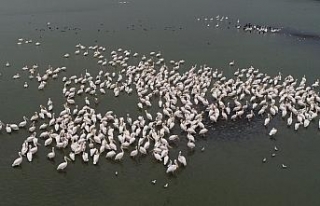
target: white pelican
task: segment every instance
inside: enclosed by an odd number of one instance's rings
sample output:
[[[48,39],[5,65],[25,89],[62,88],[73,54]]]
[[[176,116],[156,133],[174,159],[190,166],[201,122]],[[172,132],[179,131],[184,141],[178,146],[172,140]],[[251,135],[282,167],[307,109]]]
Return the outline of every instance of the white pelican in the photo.
[[[27,158],[29,162],[31,162],[33,158],[33,154],[31,150],[31,145],[29,145],[29,149],[27,153]]]
[[[23,117],[24,121],[20,122],[18,126],[22,128],[26,126],[27,122],[27,119],[24,115]]]
[[[16,131],[20,130],[19,129],[18,125],[14,124],[10,124],[9,126],[10,126],[12,130]]]
[[[307,128],[309,126],[310,122],[310,120],[309,119],[305,119],[303,123],[304,127]]]
[[[19,79],[20,78],[20,74],[18,73],[14,75],[13,78],[14,79]]]
[[[168,167],[166,171],[166,173],[174,173],[178,168],[179,167],[176,158],[174,161],[174,164],[168,165]]]
[[[123,157],[124,153],[122,146],[121,148],[121,152],[116,155],[114,159],[117,161],[121,161]]]
[[[89,161],[88,154],[87,152],[83,151],[82,156],[82,158],[84,162],[88,162]]]
[[[58,171],[63,170],[67,167],[68,163],[68,159],[65,155],[64,157],[64,162],[60,163],[57,168]]]
[[[6,131],[9,135],[12,131],[12,129],[9,124],[6,124]]]
[[[162,160],[161,155],[159,153],[153,152],[153,156],[154,156],[156,160],[161,162]]]
[[[208,131],[208,129],[204,128],[203,128],[199,131],[199,135],[203,135],[207,133]]]
[[[19,166],[22,162],[23,159],[22,156],[21,152],[18,152],[19,156],[17,159],[15,159],[12,165],[12,167]]]
[[[51,152],[47,154],[47,156],[49,159],[53,159],[55,157],[55,153],[54,149],[56,148],[52,147],[52,151]]]
[[[136,149],[130,152],[130,156],[133,157],[137,156],[138,153],[137,146],[134,148]]]
[[[171,141],[176,141],[174,140],[179,139],[179,136],[177,135],[171,135],[171,137],[170,135],[168,139]]]
[[[292,113],[291,111],[289,118],[287,120],[287,125],[290,126],[291,125],[293,120],[292,119]]]
[[[188,141],[187,146],[192,150],[193,150],[195,146],[194,142],[190,141]]]
[[[116,154],[117,153],[113,150],[112,150],[108,152],[107,151],[106,158],[110,158],[110,159],[114,157]]]
[[[271,117],[269,113],[268,112],[268,117],[266,118],[264,122],[264,126],[267,126],[269,123],[271,119]]]
[[[147,151],[145,147],[144,146],[140,146],[139,148],[139,152],[142,154],[146,155],[147,153]]]
[[[296,132],[299,128],[301,124],[302,126],[302,123],[301,122],[297,122],[297,124],[296,122],[294,126],[296,127],[294,128]]]
[[[28,149],[28,142],[24,141],[23,145],[22,143],[21,153],[24,157],[26,153],[27,153]]]
[[[187,162],[185,157],[181,155],[181,151],[179,151],[178,160],[183,166],[187,166]]]
[[[273,136],[277,133],[277,129],[276,128],[272,128],[270,132],[269,131],[269,136]]]
[[[97,149],[98,148],[91,148],[89,152],[91,158],[95,153],[96,153]]]
[[[98,150],[96,150],[96,152],[93,157],[93,164],[96,165],[97,164],[99,160],[100,154]]]
[[[70,152],[69,155],[70,159],[73,161],[75,161],[75,153],[74,152]]]
[[[150,119],[148,120],[152,121],[152,115],[151,114],[146,111],[148,110],[145,110],[145,112],[147,119]]]

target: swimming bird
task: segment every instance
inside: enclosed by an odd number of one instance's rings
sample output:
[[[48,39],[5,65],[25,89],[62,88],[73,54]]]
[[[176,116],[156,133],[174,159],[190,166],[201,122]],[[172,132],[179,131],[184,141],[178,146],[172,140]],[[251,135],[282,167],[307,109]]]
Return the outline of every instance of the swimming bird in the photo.
[[[287,120],[287,125],[290,126],[291,125],[293,120],[292,119],[292,113],[291,111],[289,118]]]
[[[124,152],[122,146],[121,148],[121,152],[116,155],[115,158],[116,161],[121,161],[124,155]]]
[[[18,152],[19,156],[17,159],[15,159],[12,165],[12,167],[20,166],[20,164],[21,164],[23,159],[22,156],[21,152]]]
[[[271,117],[269,113],[267,118],[266,118],[264,122],[264,126],[267,126],[269,123],[271,119]]]
[[[183,166],[187,166],[187,162],[185,157],[181,155],[181,151],[179,151],[178,160]]]
[[[138,152],[137,146],[134,148],[136,149],[130,152],[130,156],[133,157],[137,156]]]
[[[64,162],[60,163],[57,168],[58,171],[64,170],[67,166],[68,164],[68,159],[65,155],[64,157]]]
[[[106,158],[110,158],[110,159],[114,157],[117,153],[113,150],[112,150],[108,152],[107,151]]]
[[[277,129],[276,128],[272,128],[269,133],[269,136],[273,136],[277,133]]]
[[[140,153],[146,155],[151,154],[157,160],[162,161],[169,173],[176,171],[179,166],[187,164],[180,152],[174,163],[170,160],[172,144],[179,139],[187,144],[188,148],[192,150],[196,147],[197,137],[208,133],[208,129],[222,120],[226,121],[230,120],[239,121],[244,114],[248,120],[252,122],[255,113],[268,115],[264,122],[265,126],[269,125],[272,117],[278,115],[278,108],[282,111],[281,115],[285,118],[290,113],[286,124],[291,125],[293,119],[297,118],[297,126],[303,124],[306,128],[318,115],[320,99],[319,94],[314,89],[320,83],[315,83],[311,86],[306,85],[306,77],[302,78],[301,82],[290,75],[282,78],[280,72],[275,78],[252,67],[239,69],[235,72],[233,78],[227,78],[221,70],[211,68],[205,65],[193,66],[185,71],[181,70],[184,60],[172,61],[167,66],[160,52],[141,57],[137,64],[129,64],[130,51],[119,49],[112,51],[109,63],[111,70],[107,69],[101,65],[108,58],[104,57],[104,48],[97,45],[87,47],[82,45],[77,45],[78,53],[92,51],[94,59],[102,67],[96,76],[88,69],[82,74],[77,74],[63,77],[62,93],[65,101],[62,110],[55,116],[53,112],[53,102],[48,100],[47,107],[40,106],[40,111],[35,113],[30,119],[22,121],[20,126],[25,126],[30,121],[29,132],[34,133],[24,140],[21,150],[22,155],[27,154],[28,161],[32,161],[32,156],[38,149],[38,136],[34,132],[42,129],[39,139],[44,141],[45,146],[54,144],[63,151],[67,148],[71,148],[70,158],[74,160],[76,155],[82,153],[83,162],[89,161],[89,155],[86,151],[86,145],[95,165],[98,161],[93,160],[106,151],[106,158],[122,161],[125,152],[129,153],[132,158]],[[138,106],[141,110],[138,118],[129,117],[129,112],[124,117],[116,115],[114,110],[99,114],[96,105],[90,104],[91,98],[97,105],[102,95],[107,95],[109,91],[118,96],[136,91]],[[58,68],[50,67],[41,74],[38,66],[34,64],[33,68],[24,67],[23,71],[36,78],[39,83],[38,89],[44,89],[54,77],[67,68],[63,66]],[[265,31],[266,27],[256,28],[252,25],[248,25],[244,28],[248,31],[258,30]],[[6,129],[11,132],[17,129],[16,124],[5,124]],[[278,131],[273,127],[268,134],[272,137]],[[222,27],[225,18],[219,16],[218,20]],[[174,134],[178,128],[182,131],[181,135]],[[152,107],[154,101],[158,102],[157,108]],[[235,65],[233,60],[229,66]],[[153,111],[156,115],[152,116]]]
[[[10,134],[12,131],[12,129],[9,124],[6,124],[6,128],[5,128],[7,133]]]
[[[32,147],[33,146],[29,145],[29,149],[27,153],[27,160],[30,162],[32,162],[33,156],[33,154],[31,150]]]
[[[88,162],[89,160],[88,153],[84,151],[83,150],[82,157],[82,158],[84,162]]]
[[[93,164],[96,165],[98,163],[100,154],[98,150],[96,150],[96,152],[93,157]]]
[[[170,165],[168,165],[168,167],[166,171],[166,173],[173,173],[177,170],[179,166],[178,165],[177,160],[174,160],[174,163]]]
[[[53,159],[55,157],[55,153],[54,149],[56,148],[52,147],[52,151],[51,152],[47,154],[48,159]]]

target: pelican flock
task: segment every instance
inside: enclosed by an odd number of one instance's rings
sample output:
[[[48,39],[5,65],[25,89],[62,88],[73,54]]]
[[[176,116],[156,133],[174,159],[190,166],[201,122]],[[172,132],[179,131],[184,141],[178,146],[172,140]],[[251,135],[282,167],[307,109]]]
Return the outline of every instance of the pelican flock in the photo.
[[[230,78],[223,75],[223,71],[206,66],[192,66],[189,70],[180,71],[185,60],[166,62],[161,53],[152,52],[148,55],[141,55],[120,48],[111,52],[111,56],[107,59],[106,48],[102,46],[85,46],[78,43],[75,52],[65,53],[62,58],[72,59],[72,54],[84,56],[96,60],[99,66],[98,74],[94,76],[88,68],[83,73],[70,76],[59,77],[67,68],[63,66],[55,68],[49,66],[42,75],[37,65],[25,66],[21,69],[28,74],[30,79],[37,78],[39,90],[45,90],[50,79],[61,78],[63,86],[62,93],[65,100],[62,110],[58,111],[54,106],[54,98],[50,98],[30,117],[23,116],[23,121],[17,124],[0,122],[1,129],[12,135],[19,129],[25,129],[29,134],[22,143],[18,159],[14,160],[12,166],[16,167],[23,164],[23,158],[32,163],[33,156],[38,150],[48,148],[47,159],[58,158],[54,150],[64,150],[68,157],[63,157],[64,161],[57,166],[57,170],[65,170],[69,162],[78,159],[86,163],[90,162],[94,165],[104,161],[102,157],[119,162],[126,158],[149,155],[164,165],[166,173],[173,173],[187,166],[187,159],[180,150],[178,156],[171,151],[172,145],[184,146],[191,151],[197,150],[197,141],[207,135],[208,129],[205,120],[209,120],[211,125],[221,121],[245,119],[252,122],[257,115],[265,118],[264,125],[267,129],[266,135],[274,138],[278,134],[276,128],[268,129],[270,123],[279,113],[290,128],[293,121],[297,131],[300,125],[305,127],[313,126],[312,122],[318,118],[320,98],[317,90],[319,79],[313,85],[307,85],[305,76],[299,80],[290,75],[285,77],[280,73],[273,77],[261,72],[253,67],[238,69],[234,72],[234,76]],[[100,98],[107,94],[118,98],[124,95],[128,95],[132,98],[137,98],[137,108],[138,118],[133,118],[129,113],[124,116],[120,116],[110,110],[101,113],[96,110]],[[129,59],[133,59],[135,63],[131,63]],[[320,121],[316,127],[320,128]],[[198,149],[204,151],[204,147]]]
[[[234,20],[228,18],[230,17],[222,15],[218,15],[215,17],[198,17],[197,16],[196,21],[202,23],[207,27],[211,27],[211,25],[215,25],[215,28],[221,28],[221,26],[228,27],[226,28],[230,29],[230,27],[235,28],[238,30],[242,30],[245,32],[250,32],[248,33],[255,32],[260,34],[271,33],[279,33],[281,30],[281,28],[274,27],[266,25],[261,25],[250,23],[241,24],[239,18],[235,24]],[[228,65],[232,66],[234,65],[234,61],[233,61]]]

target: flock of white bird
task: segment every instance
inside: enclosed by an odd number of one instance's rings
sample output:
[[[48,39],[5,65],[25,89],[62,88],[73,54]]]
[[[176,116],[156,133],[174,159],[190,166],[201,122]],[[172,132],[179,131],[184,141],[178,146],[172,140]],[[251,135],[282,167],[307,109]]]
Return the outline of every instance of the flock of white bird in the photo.
[[[276,33],[282,30],[279,28],[263,25],[256,25],[251,23],[241,24],[240,25],[240,21],[238,18],[236,23],[231,20],[230,20],[228,16],[218,15],[215,17],[198,17],[195,19],[199,22],[201,22],[205,23],[206,27],[210,27],[221,28],[221,26],[229,28],[233,27],[237,29],[241,29],[246,32],[255,32],[264,34],[265,33]]]
[[[204,120],[209,118],[212,125],[220,121],[235,121],[242,118],[252,121],[257,114],[265,117],[264,126],[268,127],[269,124],[276,115],[281,115],[287,122],[288,126],[294,125],[294,129],[298,130],[300,126],[308,127],[313,120],[318,119],[320,96],[316,89],[320,85],[317,79],[311,86],[307,85],[305,76],[300,80],[293,78],[291,75],[284,77],[280,73],[273,77],[263,73],[253,67],[236,70],[233,78],[227,78],[222,71],[205,66],[192,66],[188,71],[180,71],[184,60],[166,62],[160,53],[152,52],[148,55],[140,55],[120,48],[111,52],[110,61],[105,57],[106,51],[105,47],[99,46],[85,46],[78,43],[74,55],[92,56],[100,66],[100,70],[96,76],[92,75],[88,69],[82,74],[61,78],[64,85],[62,93],[65,99],[64,109],[60,111],[55,111],[53,102],[50,98],[45,106],[40,105],[40,110],[35,112],[30,118],[23,117],[23,121],[17,124],[0,124],[0,130],[4,128],[7,133],[12,133],[22,128],[28,130],[30,135],[25,138],[18,153],[19,157],[13,162],[12,167],[21,165],[26,156],[27,161],[32,162],[34,156],[42,146],[52,148],[47,155],[48,159],[56,159],[55,150],[65,150],[70,152],[63,162],[57,165],[57,170],[65,170],[69,162],[77,159],[97,165],[101,156],[116,161],[121,161],[126,156],[133,158],[140,156],[150,155],[165,166],[166,173],[176,173],[179,168],[187,166],[187,161],[181,150],[176,157],[169,152],[173,144],[178,145],[185,143],[189,150],[195,150],[197,140],[208,133]],[[136,120],[129,116],[118,116],[112,111],[98,113],[95,108],[101,97],[108,93],[117,98],[122,95],[130,95],[138,100],[137,108],[140,112]],[[21,69],[30,73],[29,79],[36,77],[39,84],[38,90],[44,89],[48,80],[52,78],[58,78],[59,73],[67,67],[48,68],[43,75],[37,74],[37,64],[30,67],[26,66]],[[277,128],[271,128],[269,134],[273,138],[277,132]],[[130,64],[129,58],[133,58],[140,63]],[[71,58],[73,55],[66,53],[63,58]]]

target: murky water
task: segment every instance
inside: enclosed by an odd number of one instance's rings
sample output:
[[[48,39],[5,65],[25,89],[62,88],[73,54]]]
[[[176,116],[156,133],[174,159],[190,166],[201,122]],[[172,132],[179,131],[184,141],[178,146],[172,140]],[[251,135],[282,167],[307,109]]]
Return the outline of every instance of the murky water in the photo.
[[[100,69],[94,61],[88,61],[81,57],[61,58],[66,52],[73,53],[75,44],[93,45],[97,44],[106,46],[109,51],[120,47],[144,54],[154,51],[161,51],[165,59],[186,60],[185,69],[192,65],[206,64],[214,68],[222,68],[227,75],[232,74],[237,67],[248,67],[252,65],[264,72],[274,75],[280,72],[286,75],[290,74],[299,79],[305,74],[309,84],[315,79],[319,78],[320,52],[320,41],[306,40],[287,35],[247,33],[228,26],[216,28],[197,18],[228,16],[231,22],[248,22],[290,28],[307,33],[320,34],[320,1],[262,1],[236,0],[218,1],[157,1],[137,0],[122,4],[117,1],[17,1],[2,1],[0,9],[0,23],[1,27],[0,40],[0,89],[1,95],[0,119],[4,122],[20,122],[23,115],[30,116],[39,109],[39,104],[46,104],[48,97],[52,98],[58,112],[62,107],[63,101],[61,80],[50,80],[44,91],[38,91],[36,81],[30,81],[28,90],[23,88],[23,82],[28,80],[28,76],[20,72],[23,66],[37,63],[43,72],[50,65],[55,67],[64,66],[68,68],[64,76],[82,73],[88,68],[94,75]],[[316,122],[312,122],[308,129],[302,129],[296,132],[286,126],[286,122],[278,118],[272,121],[268,129],[262,126],[263,118],[257,118],[252,122],[243,121],[233,122],[222,122],[212,125],[208,136],[197,141],[196,152],[188,152],[184,143],[172,150],[174,154],[183,149],[188,159],[188,166],[180,171],[174,176],[167,175],[163,166],[149,157],[143,157],[133,161],[127,154],[122,163],[114,163],[101,158],[98,166],[83,164],[80,158],[69,165],[65,173],[57,173],[56,168],[63,156],[62,152],[58,153],[55,163],[45,159],[49,149],[42,146],[31,164],[24,160],[21,168],[12,169],[11,165],[27,134],[24,129],[10,135],[1,130],[0,137],[0,166],[1,170],[0,185],[1,205],[55,205],[59,204],[80,205],[242,205],[320,205],[318,196],[320,189],[320,166],[318,158],[320,154],[320,137]],[[120,115],[128,113],[139,114],[136,105],[136,100],[129,97],[119,97],[120,99],[102,99],[98,109],[102,111],[113,110]],[[32,39],[42,43],[40,47],[16,44],[18,38]],[[267,134],[272,125],[279,129],[275,140],[270,140]],[[13,80],[12,76],[19,71],[23,76],[18,80]],[[271,157],[275,145],[279,148],[276,158]],[[237,66],[232,68],[227,65],[233,59]],[[156,186],[149,183],[153,179],[157,179]],[[10,69],[4,66],[8,60],[11,64]],[[262,163],[262,157],[267,157],[267,163]],[[289,165],[287,169],[282,169],[281,164]],[[165,183],[170,184],[167,189],[162,188]],[[51,22],[51,29],[47,27],[47,22]],[[199,151],[205,146],[205,152]],[[117,170],[119,175],[115,176]]]

